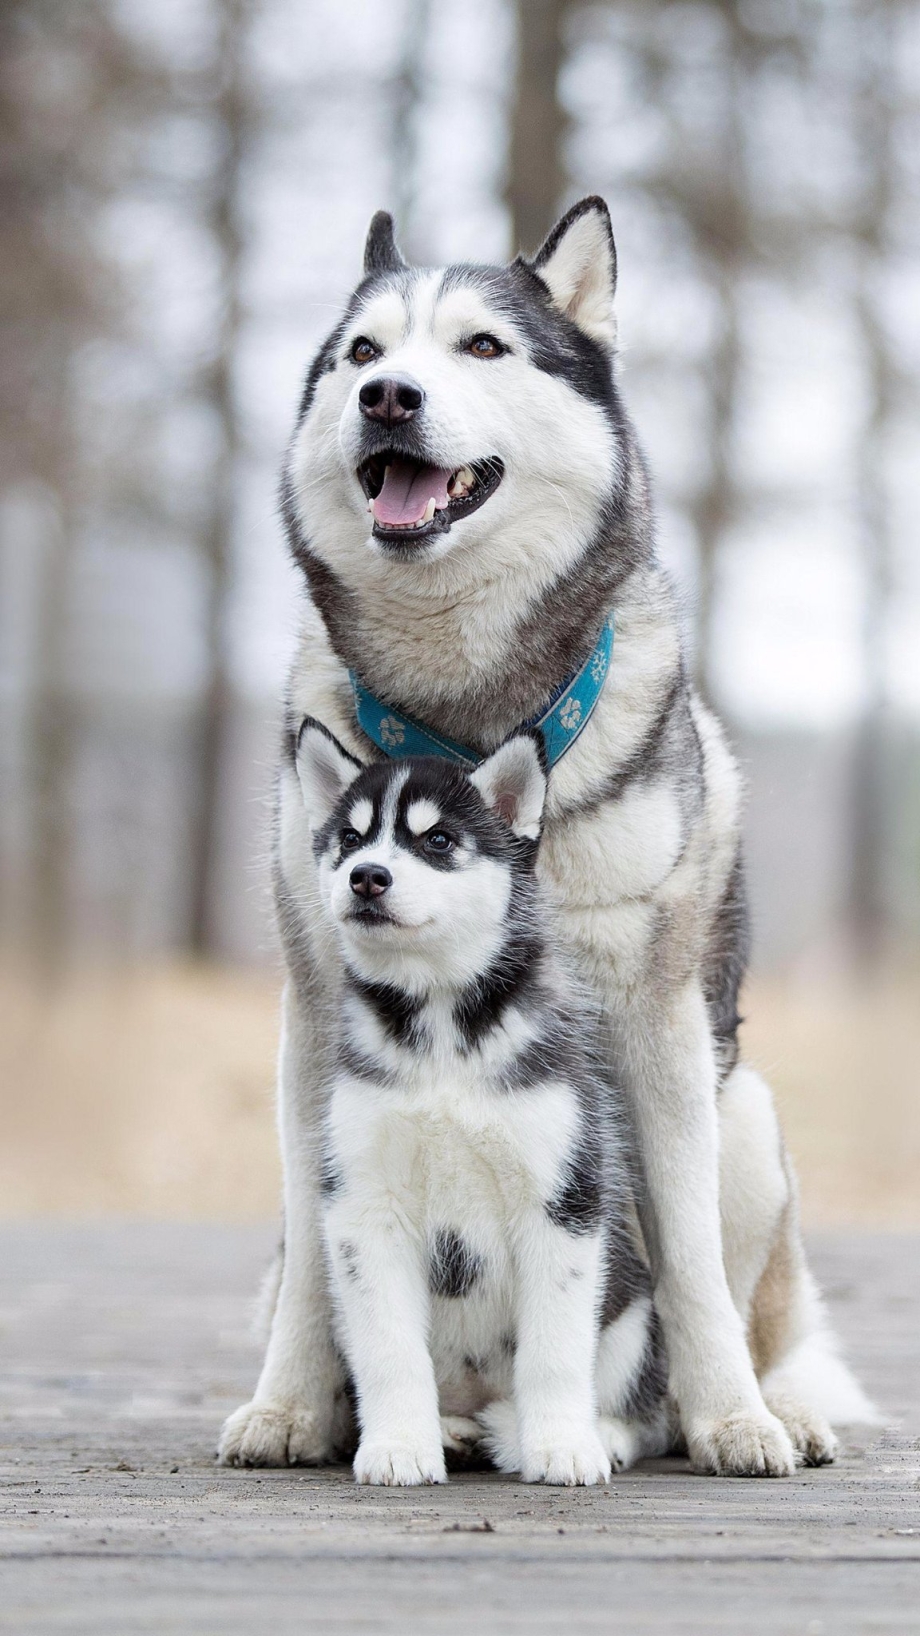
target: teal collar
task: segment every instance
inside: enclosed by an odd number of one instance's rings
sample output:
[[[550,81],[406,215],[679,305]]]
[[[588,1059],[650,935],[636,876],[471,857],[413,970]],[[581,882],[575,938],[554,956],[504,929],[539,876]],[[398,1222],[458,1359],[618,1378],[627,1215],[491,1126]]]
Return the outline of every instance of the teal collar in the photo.
[[[521,725],[518,732],[535,731],[542,737],[548,768],[558,762],[579,736],[594,710],[607,677],[614,642],[614,619],[612,613],[605,622],[595,647],[579,671],[565,681],[540,713]],[[408,756],[436,756],[456,762],[470,769],[477,767],[485,758],[476,751],[435,732],[399,709],[380,700],[350,671],[357,721],[362,730],[388,757],[396,759]]]

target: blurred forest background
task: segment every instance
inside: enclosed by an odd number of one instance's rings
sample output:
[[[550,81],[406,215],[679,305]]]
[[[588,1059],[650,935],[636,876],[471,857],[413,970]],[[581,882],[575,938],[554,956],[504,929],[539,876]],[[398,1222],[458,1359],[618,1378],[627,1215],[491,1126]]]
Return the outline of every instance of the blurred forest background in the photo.
[[[356,278],[368,218],[379,205],[395,210],[405,251],[418,260],[491,259],[536,246],[562,205],[590,190],[609,199],[619,251],[623,386],[657,479],[661,549],[683,589],[700,685],[727,720],[750,780],[749,847],[757,938],[748,1049],[773,1076],[803,1174],[809,1219],[920,1220],[920,452],[920,6],[903,0],[395,0],[6,0],[0,15],[0,269],[4,291],[0,377],[0,723],[4,1085],[0,1210],[260,1215],[276,1208],[270,1093],[278,974],[264,864],[277,706],[302,589],[286,558],[275,506],[276,474],[306,363]]]

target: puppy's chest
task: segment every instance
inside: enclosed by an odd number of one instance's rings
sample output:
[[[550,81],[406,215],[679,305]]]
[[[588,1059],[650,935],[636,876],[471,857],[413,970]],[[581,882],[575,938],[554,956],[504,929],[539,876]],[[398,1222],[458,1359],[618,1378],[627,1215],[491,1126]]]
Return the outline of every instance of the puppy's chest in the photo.
[[[571,1087],[555,1083],[515,1094],[492,1080],[475,1063],[422,1061],[400,1076],[391,1073],[387,1083],[374,1083],[344,1074],[336,1082],[330,1106],[329,1133],[333,1161],[345,1188],[381,1202],[398,1201],[424,1226],[476,1220],[493,1231],[554,1195],[574,1141],[578,1120],[577,1098]]]

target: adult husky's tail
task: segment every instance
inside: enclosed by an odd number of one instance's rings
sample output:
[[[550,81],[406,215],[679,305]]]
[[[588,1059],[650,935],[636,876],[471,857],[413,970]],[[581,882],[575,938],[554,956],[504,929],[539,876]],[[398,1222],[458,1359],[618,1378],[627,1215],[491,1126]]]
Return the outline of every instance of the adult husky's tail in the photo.
[[[787,1351],[765,1375],[762,1384],[766,1399],[788,1397],[814,1406],[832,1426],[879,1425],[884,1419],[858,1382],[842,1356],[839,1343],[831,1327],[823,1300],[807,1266],[801,1258],[796,1270],[796,1335]]]

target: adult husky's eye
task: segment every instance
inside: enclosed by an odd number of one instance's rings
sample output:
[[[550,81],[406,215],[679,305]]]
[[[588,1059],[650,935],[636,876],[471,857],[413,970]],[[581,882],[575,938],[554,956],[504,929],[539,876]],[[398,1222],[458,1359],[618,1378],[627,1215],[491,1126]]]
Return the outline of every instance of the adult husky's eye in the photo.
[[[453,839],[443,831],[434,830],[428,834],[425,841],[426,847],[435,852],[442,853],[450,852],[454,844]]]
[[[363,365],[372,361],[379,356],[379,349],[367,337],[358,337],[354,342],[351,349],[351,357],[357,363]]]
[[[360,834],[353,829],[346,829],[341,833],[340,842],[343,850],[348,851],[356,849],[361,844],[362,838]]]
[[[485,359],[490,359],[499,357],[507,350],[501,342],[489,334],[480,334],[473,337],[468,343],[466,349],[473,356]]]

